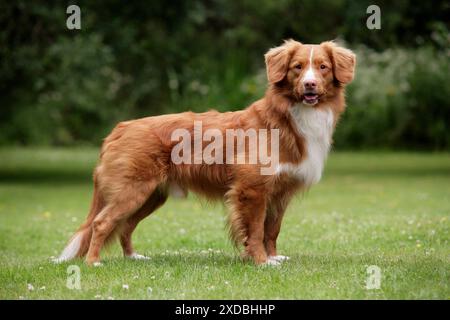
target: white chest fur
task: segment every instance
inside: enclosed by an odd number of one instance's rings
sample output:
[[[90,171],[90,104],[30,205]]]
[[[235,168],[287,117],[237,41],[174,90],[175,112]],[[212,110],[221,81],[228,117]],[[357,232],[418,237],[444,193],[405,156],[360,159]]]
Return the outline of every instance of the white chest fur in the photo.
[[[301,103],[292,107],[290,111],[296,125],[299,134],[303,136],[306,144],[305,149],[307,153],[300,164],[282,163],[278,166],[277,173],[287,173],[298,178],[304,182],[307,187],[318,182],[321,177],[325,161],[329,152],[333,130],[333,112],[328,108],[316,109],[310,106],[306,106]]]

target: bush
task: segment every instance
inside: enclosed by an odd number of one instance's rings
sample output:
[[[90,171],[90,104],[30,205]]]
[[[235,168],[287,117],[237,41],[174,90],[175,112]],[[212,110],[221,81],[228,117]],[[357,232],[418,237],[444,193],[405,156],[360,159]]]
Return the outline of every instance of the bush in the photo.
[[[355,148],[399,147],[404,148],[450,149],[450,133],[448,126],[450,119],[450,81],[448,52],[435,50],[429,46],[415,50],[395,49],[389,49],[379,53],[366,48],[357,49],[358,63],[355,81],[348,87],[347,100],[348,108],[337,130],[336,147]]]
[[[419,3],[379,1],[382,11],[382,31],[365,29],[366,9],[371,1],[334,0],[314,1],[283,0],[241,1],[158,1],[126,3],[114,0],[105,2],[77,1],[82,11],[82,30],[70,31],[65,28],[66,3],[52,2],[45,4],[19,0],[1,3],[0,8],[0,132],[0,144],[44,144],[57,145],[98,144],[117,121],[151,115],[189,110],[202,111],[213,108],[223,111],[240,109],[262,96],[266,86],[263,54],[270,47],[281,43],[282,39],[294,38],[310,44],[337,38],[348,39],[350,49],[362,45],[357,51],[359,59],[356,79],[348,91],[348,110],[337,131],[336,146],[342,148],[404,147],[409,148],[449,149],[448,125],[449,121],[449,32],[444,17],[448,16],[448,3],[443,0]],[[394,44],[403,47],[390,49]]]
[[[45,75],[37,79],[32,90],[36,95],[36,100],[29,102],[12,115],[11,123],[14,127],[14,135],[12,139],[31,143],[66,145],[90,141],[99,141],[105,134],[104,130],[116,118],[119,111],[116,107],[115,100],[122,81],[120,74],[115,71],[113,66],[114,58],[109,48],[103,44],[100,38],[96,36],[76,37],[72,39],[63,38],[51,45],[48,49],[47,54],[42,57],[42,68],[46,70]]]

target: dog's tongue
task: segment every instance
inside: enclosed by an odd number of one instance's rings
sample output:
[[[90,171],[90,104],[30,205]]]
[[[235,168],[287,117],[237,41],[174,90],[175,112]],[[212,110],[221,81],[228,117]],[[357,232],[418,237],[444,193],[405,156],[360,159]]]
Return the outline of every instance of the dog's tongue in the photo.
[[[304,95],[304,99],[308,102],[312,102],[316,101],[316,100],[318,97],[318,95],[314,94],[307,94],[309,95]]]

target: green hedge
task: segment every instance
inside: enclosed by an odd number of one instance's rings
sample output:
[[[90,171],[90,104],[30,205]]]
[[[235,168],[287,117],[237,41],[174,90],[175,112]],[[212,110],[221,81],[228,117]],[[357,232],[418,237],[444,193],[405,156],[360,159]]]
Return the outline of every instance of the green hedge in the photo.
[[[347,40],[347,45],[358,53],[357,79],[348,89],[348,109],[337,131],[336,148],[380,148],[450,149],[449,129],[450,109],[449,84],[449,32],[444,19],[450,8],[446,1],[412,3],[411,1],[379,2],[382,12],[382,30],[373,31],[365,28],[366,8],[372,1],[328,0],[320,1],[272,0],[250,1],[158,1],[125,3],[116,0],[102,2],[78,1],[82,14],[82,31],[70,31],[65,28],[66,4],[58,1],[43,3],[18,0],[0,5],[0,137],[0,145],[63,145],[98,144],[117,121],[150,115],[188,110],[201,111],[213,108],[221,110],[237,110],[260,98],[266,87],[263,55],[267,49],[280,43],[282,39],[293,38],[309,43],[338,38]]]
[[[349,86],[347,96],[348,108],[337,130],[336,147],[362,147],[369,148],[384,147],[391,148],[450,149],[450,132],[449,128],[450,118],[450,63],[448,52],[435,50],[429,47],[415,50],[391,49],[379,53],[366,49],[357,50],[358,58],[357,72],[355,81]]]

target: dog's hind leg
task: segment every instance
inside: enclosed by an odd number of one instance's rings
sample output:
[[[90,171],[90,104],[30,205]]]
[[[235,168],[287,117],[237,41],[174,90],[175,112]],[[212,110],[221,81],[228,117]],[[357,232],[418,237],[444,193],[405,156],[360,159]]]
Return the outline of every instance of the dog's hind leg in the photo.
[[[105,202],[102,195],[99,191],[96,174],[94,174],[94,189],[92,201],[90,210],[85,222],[81,225],[77,231],[72,237],[67,245],[58,258],[52,260],[56,263],[58,263],[70,260],[76,257],[84,257],[87,253],[90,243],[92,235],[92,223],[95,218],[101,211],[105,207]]]
[[[138,254],[134,251],[131,238],[133,233],[139,222],[148,216],[157,209],[164,204],[167,199],[167,192],[161,188],[157,188],[151,195],[141,208],[128,218],[121,227],[120,236],[120,242],[123,250],[124,256],[135,259],[146,259],[146,257]]]
[[[126,183],[122,183],[119,188],[110,188],[116,191],[108,197],[106,206],[102,210],[96,217],[92,224],[92,228],[93,232],[86,259],[87,264],[92,264],[99,262],[100,252],[106,239],[110,237],[114,230],[122,223],[140,209],[159,184],[155,181],[127,181]]]

